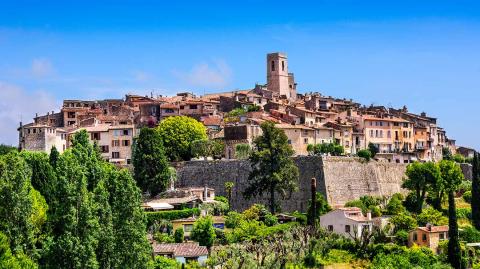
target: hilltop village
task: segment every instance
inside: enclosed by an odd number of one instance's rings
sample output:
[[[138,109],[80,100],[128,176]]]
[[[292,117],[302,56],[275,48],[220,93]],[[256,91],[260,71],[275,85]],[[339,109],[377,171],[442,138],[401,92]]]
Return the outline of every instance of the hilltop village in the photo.
[[[0,146],[0,268],[87,268],[210,269],[289,268],[366,268],[373,269],[410,268],[480,268],[480,157],[474,149],[457,146],[435,119],[425,113],[413,114],[405,107],[364,106],[349,99],[342,99],[315,93],[300,94],[284,53],[269,53],[266,59],[267,83],[250,89],[196,96],[191,93],[179,93],[175,96],[142,96],[127,94],[124,99],[90,100],[64,100],[61,111],[35,115],[33,122],[19,125],[19,147]]]
[[[179,93],[175,96],[148,96],[126,95],[124,99],[88,100],[64,100],[60,112],[49,112],[43,115],[36,115],[32,123],[19,125],[19,149],[49,152],[53,145],[61,152],[70,147],[71,135],[83,129],[88,132],[91,140],[96,142],[100,149],[103,157],[113,163],[126,166],[131,163],[133,137],[145,126],[153,127],[167,117],[182,115],[192,117],[203,123],[208,130],[209,139],[223,140],[225,146],[222,158],[235,159],[237,144],[251,144],[255,138],[261,134],[260,124],[265,121],[274,121],[276,127],[284,131],[296,155],[309,155],[317,144],[335,144],[343,147],[342,155],[354,156],[361,150],[374,147],[377,153],[375,159],[381,161],[397,163],[410,163],[414,161],[438,161],[442,159],[444,149],[448,148],[453,155],[458,152],[467,157],[472,157],[473,150],[465,147],[456,147],[454,139],[447,136],[446,130],[437,124],[437,119],[424,113],[416,114],[409,112],[406,106],[396,109],[383,106],[365,106],[348,99],[341,99],[315,92],[298,94],[294,74],[289,71],[287,55],[283,53],[269,53],[266,59],[267,84],[263,85],[256,85],[251,89],[196,96],[190,92]]]

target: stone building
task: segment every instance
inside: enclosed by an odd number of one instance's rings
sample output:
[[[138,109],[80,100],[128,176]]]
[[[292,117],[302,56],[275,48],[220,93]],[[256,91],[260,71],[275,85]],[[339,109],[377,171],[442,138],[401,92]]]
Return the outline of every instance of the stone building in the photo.
[[[291,100],[295,100],[297,96],[296,89],[296,84],[294,80],[294,74],[288,72],[288,66],[287,55],[284,53],[277,52],[267,54],[267,90],[278,93],[286,98]]]

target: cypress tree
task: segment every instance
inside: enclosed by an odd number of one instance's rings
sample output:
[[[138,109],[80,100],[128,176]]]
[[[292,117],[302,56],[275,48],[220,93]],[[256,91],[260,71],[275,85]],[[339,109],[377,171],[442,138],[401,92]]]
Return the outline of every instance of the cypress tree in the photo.
[[[472,170],[472,199],[471,203],[472,211],[472,220],[474,227],[478,230],[480,230],[480,160],[479,156],[480,157],[478,152],[475,152],[472,164],[473,165]]]

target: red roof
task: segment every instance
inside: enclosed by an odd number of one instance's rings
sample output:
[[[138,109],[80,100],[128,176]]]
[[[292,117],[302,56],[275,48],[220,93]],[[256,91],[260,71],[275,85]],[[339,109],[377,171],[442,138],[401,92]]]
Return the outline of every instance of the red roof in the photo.
[[[208,249],[204,246],[199,246],[199,244],[195,242],[187,243],[160,243],[154,242],[152,245],[154,254],[170,254],[176,257],[195,257],[204,256],[208,255]]]
[[[432,233],[443,232],[448,232],[449,230],[449,226],[447,225],[443,225],[445,226],[440,226],[422,227],[417,227],[417,229],[419,229],[423,231]]]

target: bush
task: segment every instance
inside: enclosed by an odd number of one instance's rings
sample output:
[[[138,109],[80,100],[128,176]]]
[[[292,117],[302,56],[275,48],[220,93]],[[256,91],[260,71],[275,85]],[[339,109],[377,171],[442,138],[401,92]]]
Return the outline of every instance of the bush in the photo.
[[[306,225],[307,223],[307,215],[303,213],[296,211],[291,214],[291,215],[295,217],[296,218],[296,222],[297,222],[302,225]]]
[[[370,151],[368,150],[361,150],[357,152],[357,156],[363,158],[368,161],[372,158],[372,155]]]
[[[145,212],[146,217],[147,221],[147,227],[149,227],[156,221],[163,220],[161,219],[168,220],[172,220],[186,218],[190,217],[194,215],[199,215],[201,211],[197,208],[193,208],[191,209],[175,210],[167,211],[149,212]]]
[[[462,195],[464,196],[462,196],[465,201],[469,203],[471,203],[472,197],[472,193],[471,191],[467,191]]]
[[[396,244],[401,245],[407,245],[408,241],[408,232],[404,230],[400,230],[395,233],[395,240]]]
[[[269,213],[267,214],[266,214],[263,220],[263,221],[265,225],[271,227],[269,226],[273,226],[277,224],[278,224],[278,218],[275,216]]]
[[[163,233],[157,232],[159,233],[155,233],[153,237],[155,240],[156,241],[160,243],[174,243],[175,241],[175,239],[171,236],[165,233]]]
[[[175,243],[182,243],[184,240],[184,232],[183,228],[177,228],[174,233],[174,239]]]
[[[372,218],[373,217],[380,217],[382,214],[380,208],[377,206],[372,206],[374,205],[370,206],[369,210],[370,210]]]
[[[423,226],[429,223],[436,226],[441,225],[448,225],[448,218],[446,217],[440,212],[431,207],[428,207],[423,209],[421,214],[417,215],[417,219],[418,225]]]
[[[215,196],[214,200],[217,201],[222,202],[228,204],[228,199],[226,197],[222,196]]]
[[[263,219],[264,216],[270,212],[265,208],[265,206],[258,204],[254,204],[249,208],[247,209],[242,213],[245,219],[250,220],[258,220]]]
[[[159,255],[154,257],[154,269],[174,269],[178,268],[178,264],[176,261],[176,260]]]
[[[466,219],[470,219],[471,221],[472,215],[471,208],[457,208],[456,211],[458,220],[459,219],[463,218]]]
[[[460,231],[460,238],[468,243],[473,243],[480,242],[480,231],[479,231],[473,227],[467,227]]]
[[[392,217],[390,221],[395,227],[394,230],[396,232],[401,230],[405,231],[409,231],[414,228],[417,227],[417,223],[416,219],[409,215],[405,213],[400,214]]]
[[[386,207],[386,213],[389,215],[397,215],[406,211],[406,210],[402,203],[403,197],[401,194],[399,195],[394,195],[389,201]]]
[[[197,241],[201,246],[205,246],[209,248],[213,245],[214,240],[216,236],[215,232],[215,228],[213,226],[213,221],[211,216],[210,216],[199,218],[194,224],[191,233],[191,239]]]
[[[243,220],[237,225],[238,226],[229,233],[227,235],[228,242],[233,243],[248,241],[255,239],[260,235],[260,231],[264,229],[265,225],[261,222],[256,220]]]
[[[216,228],[215,229],[215,240],[216,244],[224,245],[228,244],[228,241],[226,236],[224,230]]]
[[[225,226],[228,228],[232,229],[237,227],[244,218],[243,215],[237,212],[233,211],[232,211],[228,213],[226,218],[225,221]]]

